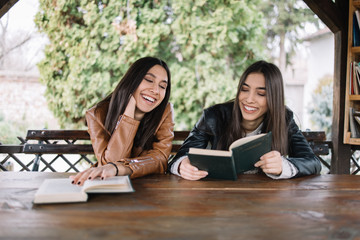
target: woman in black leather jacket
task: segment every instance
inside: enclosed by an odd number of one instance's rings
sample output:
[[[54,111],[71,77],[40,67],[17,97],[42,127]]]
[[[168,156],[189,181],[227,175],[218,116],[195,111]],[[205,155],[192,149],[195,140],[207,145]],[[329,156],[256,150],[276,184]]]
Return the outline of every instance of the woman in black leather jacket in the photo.
[[[204,110],[203,114],[192,130],[175,157],[169,163],[168,167],[171,172],[189,180],[198,180],[207,176],[207,172],[199,170],[195,167],[191,165],[187,155],[190,147],[203,148],[211,147],[211,149],[226,150],[232,142],[242,137],[254,135],[271,131],[273,136],[272,145],[272,151],[263,155],[255,165],[256,170],[248,173],[255,173],[260,170],[270,177],[276,179],[282,179],[320,173],[321,167],[320,161],[313,152],[307,141],[302,134],[294,120],[292,111],[285,106],[284,99],[283,79],[280,70],[273,64],[262,61],[258,61],[247,68],[241,77],[238,87],[237,96],[235,99],[226,103],[218,104]]]

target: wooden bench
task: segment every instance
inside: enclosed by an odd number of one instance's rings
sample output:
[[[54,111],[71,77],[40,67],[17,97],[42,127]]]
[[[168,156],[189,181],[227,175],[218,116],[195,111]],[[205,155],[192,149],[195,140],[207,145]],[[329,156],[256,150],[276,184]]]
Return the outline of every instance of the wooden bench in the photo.
[[[93,154],[93,149],[91,143],[85,144],[77,144],[76,141],[81,140],[90,140],[90,137],[87,131],[83,130],[28,130],[26,138],[26,141],[33,140],[39,141],[39,143],[26,143],[23,149],[23,153],[42,154]],[[176,154],[180,147],[182,143],[188,135],[190,131],[175,131],[171,155]],[[58,141],[64,141],[66,144],[58,144]]]
[[[70,165],[68,171],[72,169],[78,171],[75,165],[82,160],[92,163],[86,155],[90,154],[94,154],[93,151],[90,140],[90,136],[86,130],[28,130],[25,143],[22,151],[27,154],[35,154],[39,158],[35,160],[33,170],[38,171],[40,160],[47,166],[44,168],[49,168],[53,171],[55,171],[50,165],[55,162],[56,159],[61,158]],[[319,156],[329,154],[329,150],[331,146],[331,142],[326,141],[326,136],[324,131],[304,131],[303,134],[308,141],[315,154],[316,154],[324,165],[330,170],[330,165]],[[174,131],[174,138],[171,155],[175,155],[188,135],[190,131]],[[78,154],[81,156],[79,160],[74,163],[70,163],[63,154]],[[41,156],[44,154],[55,154],[57,155],[51,162],[44,161]],[[32,142],[36,139],[36,143]]]
[[[69,165],[69,167],[66,171],[72,170],[77,171],[76,165],[82,160],[84,160],[90,164],[94,163],[86,156],[90,154],[94,154],[89,135],[86,130],[28,130],[26,138],[26,143],[24,144],[22,152],[28,154],[34,154],[38,156],[34,160],[33,171],[38,171],[40,162],[44,162],[45,166],[44,170],[48,168],[53,171],[56,170],[51,166],[59,157]],[[171,155],[175,155],[184,140],[188,135],[190,131],[176,131],[174,137]],[[70,162],[63,154],[77,154],[81,156],[75,163]],[[47,161],[41,156],[44,154],[56,154],[53,160]],[[87,143],[78,143],[83,140]],[[36,139],[36,143],[32,142]]]

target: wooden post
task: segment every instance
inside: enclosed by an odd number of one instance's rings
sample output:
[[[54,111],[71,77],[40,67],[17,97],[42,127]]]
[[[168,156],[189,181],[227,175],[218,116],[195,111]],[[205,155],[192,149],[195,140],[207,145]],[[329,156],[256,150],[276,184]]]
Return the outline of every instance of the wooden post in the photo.
[[[345,101],[347,57],[348,21],[348,17],[349,1],[337,0],[334,2],[330,0],[303,0],[312,10],[330,29],[334,33],[335,41],[335,56],[333,95],[333,114],[332,137],[333,148],[332,149],[331,173],[336,174],[349,174],[350,172],[351,145],[347,145],[343,144],[344,136],[344,123]]]

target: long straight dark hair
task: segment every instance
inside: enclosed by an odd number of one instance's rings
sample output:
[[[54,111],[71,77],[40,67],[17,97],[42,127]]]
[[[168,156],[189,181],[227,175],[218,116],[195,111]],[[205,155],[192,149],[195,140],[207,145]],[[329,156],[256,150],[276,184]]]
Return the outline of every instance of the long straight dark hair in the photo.
[[[171,84],[171,78],[170,71],[166,63],[160,59],[152,57],[145,57],[139,59],[133,63],[118,84],[113,92],[97,104],[97,108],[103,104],[110,101],[108,110],[105,121],[105,127],[111,134],[114,132],[119,116],[123,114],[129,102],[131,96],[137,89],[146,74],[153,66],[158,65],[162,66],[166,71],[168,79],[165,96],[162,102],[153,110],[145,114],[141,121],[134,140],[134,146],[143,148],[144,149],[149,149],[152,147],[152,143],[156,140],[154,135],[170,98]]]
[[[232,114],[231,122],[220,137],[219,143],[217,147],[219,149],[227,149],[233,141],[234,141],[245,136],[245,131],[242,126],[243,117],[240,110],[238,98],[245,81],[250,73],[260,73],[264,75],[265,79],[266,97],[268,110],[264,118],[262,132],[267,132],[271,131],[273,140],[272,143],[272,149],[279,151],[282,155],[286,155],[288,151],[288,127],[286,121],[286,109],[284,99],[284,91],[282,74],[277,66],[271,63],[264,61],[258,61],[249,66],[241,76],[238,86],[237,94],[234,103]]]

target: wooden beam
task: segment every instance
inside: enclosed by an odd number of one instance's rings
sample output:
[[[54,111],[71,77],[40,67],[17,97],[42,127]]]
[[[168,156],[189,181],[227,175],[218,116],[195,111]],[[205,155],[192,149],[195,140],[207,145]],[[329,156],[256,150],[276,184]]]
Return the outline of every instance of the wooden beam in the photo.
[[[344,19],[344,25],[339,32],[335,33],[335,55],[334,82],[333,91],[334,95],[333,100],[333,119],[332,132],[333,152],[331,164],[331,173],[338,174],[350,174],[350,161],[352,153],[351,149],[352,145],[343,144],[344,138],[343,132],[344,132],[345,97],[346,91],[347,54],[348,44],[348,32],[349,0],[336,0],[335,3],[336,7],[341,11]]]
[[[308,6],[327,26],[334,34],[344,28],[347,24],[347,14],[344,15],[344,11],[345,13],[347,9],[341,10],[337,4],[330,0],[304,0],[304,1]]]
[[[0,18],[7,13],[10,8],[18,2],[18,0],[1,0],[0,3]]]
[[[333,148],[331,166],[331,173],[338,174],[350,174],[350,161],[352,153],[351,149],[351,145],[343,144],[344,139],[344,124],[345,104],[346,84],[347,60],[348,38],[348,22],[349,0],[338,0],[334,2],[336,6],[341,12],[345,23],[338,33],[334,33],[335,41],[335,56],[334,75],[333,98],[333,115],[332,136]]]
[[[333,174],[350,174],[351,145],[347,145],[343,144],[344,133],[344,124],[345,102],[346,75],[347,61],[347,31],[343,30],[345,31],[340,31],[334,34],[335,36],[335,63],[334,68],[333,103],[333,109],[332,132],[332,140],[333,146],[332,150],[331,171],[329,171]]]
[[[335,4],[332,0],[303,0],[309,7],[327,26],[334,33],[335,41],[335,52],[333,96],[333,109],[332,132],[332,141],[333,145],[332,149],[331,172],[333,174],[350,174],[350,169],[351,147],[352,146],[343,144],[344,120],[345,105],[347,56],[348,24],[348,18],[349,0],[335,0]]]

